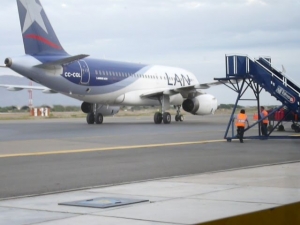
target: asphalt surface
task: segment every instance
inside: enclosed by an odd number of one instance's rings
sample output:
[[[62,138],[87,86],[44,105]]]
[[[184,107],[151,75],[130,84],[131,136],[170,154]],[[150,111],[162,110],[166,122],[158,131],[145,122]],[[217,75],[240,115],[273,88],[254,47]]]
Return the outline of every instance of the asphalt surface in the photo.
[[[151,117],[123,117],[107,118],[103,125],[87,125],[83,119],[60,119],[25,121],[0,121],[0,199],[5,198],[37,194],[104,185],[108,185],[159,178],[201,173],[283,162],[300,160],[300,140],[247,140],[242,144],[236,141],[226,142],[223,138],[229,116],[219,115],[203,117],[187,117],[184,123],[173,122],[168,125],[154,125]],[[248,131],[252,136],[257,130]],[[284,134],[295,134],[290,131]]]

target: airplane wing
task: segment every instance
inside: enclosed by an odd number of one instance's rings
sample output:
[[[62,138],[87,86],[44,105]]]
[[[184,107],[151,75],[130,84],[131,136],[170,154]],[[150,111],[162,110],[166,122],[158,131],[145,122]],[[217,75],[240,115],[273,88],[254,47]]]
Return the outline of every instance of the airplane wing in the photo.
[[[44,93],[50,94],[54,93],[58,93],[55,91],[50,89],[43,86],[30,86],[18,85],[14,85],[0,84],[0,87],[3,87],[10,91],[19,91],[24,89],[35,90],[40,90]]]
[[[147,92],[141,95],[141,97],[146,98],[156,98],[164,94],[166,95],[170,95],[171,96],[179,93],[185,98],[187,98],[190,92],[196,92],[199,94],[205,94],[205,92],[200,89],[207,89],[213,86],[219,85],[224,83],[218,81],[218,82],[205,83],[201,84],[194,85],[181,87],[172,89],[165,90],[155,90]]]

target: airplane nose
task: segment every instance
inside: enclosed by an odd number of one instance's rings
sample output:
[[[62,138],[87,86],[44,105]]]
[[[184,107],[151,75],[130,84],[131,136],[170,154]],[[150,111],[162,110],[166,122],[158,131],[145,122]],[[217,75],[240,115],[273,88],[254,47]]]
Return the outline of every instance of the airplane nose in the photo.
[[[11,67],[12,63],[12,59],[10,58],[6,58],[4,62],[7,67]]]

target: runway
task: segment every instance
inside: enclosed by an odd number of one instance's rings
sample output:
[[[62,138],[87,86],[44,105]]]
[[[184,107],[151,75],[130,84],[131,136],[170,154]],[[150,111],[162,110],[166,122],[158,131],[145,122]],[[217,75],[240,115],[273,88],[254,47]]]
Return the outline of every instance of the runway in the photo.
[[[243,145],[237,142],[226,142],[223,138],[228,120],[228,116],[220,115],[201,117],[187,116],[184,123],[172,123],[168,125],[154,125],[151,117],[120,117],[106,118],[103,125],[87,125],[83,119],[60,119],[17,121],[0,121],[0,199],[28,195],[33,195],[95,186],[108,185],[192,174],[196,174],[215,171],[300,160],[299,140],[246,140]]]

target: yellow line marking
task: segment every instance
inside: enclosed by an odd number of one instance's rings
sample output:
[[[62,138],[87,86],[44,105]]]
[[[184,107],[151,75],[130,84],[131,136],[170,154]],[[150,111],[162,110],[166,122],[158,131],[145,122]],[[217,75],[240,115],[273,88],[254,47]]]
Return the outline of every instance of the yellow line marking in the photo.
[[[27,156],[42,156],[46,155],[65,154],[75,153],[94,152],[100,151],[119,150],[137,149],[140,148],[147,148],[164,147],[173,146],[188,145],[203,144],[221,142],[227,141],[223,139],[221,140],[211,140],[192,142],[188,142],[172,143],[156,144],[144,145],[124,146],[120,146],[101,148],[82,149],[72,150],[65,150],[46,152],[34,152],[30,153],[10,154],[0,155],[0,158],[18,157]]]

